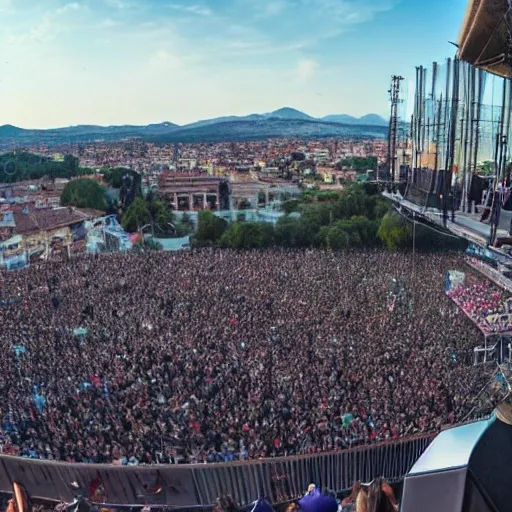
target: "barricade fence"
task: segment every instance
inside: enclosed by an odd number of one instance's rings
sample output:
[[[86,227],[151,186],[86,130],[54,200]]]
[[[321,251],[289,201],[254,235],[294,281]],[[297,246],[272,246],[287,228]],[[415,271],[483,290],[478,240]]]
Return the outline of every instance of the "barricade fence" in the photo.
[[[231,494],[241,506],[248,505],[263,496],[273,504],[288,501],[301,497],[310,483],[338,492],[349,489],[356,480],[369,481],[376,477],[381,476],[392,482],[401,481],[435,436],[435,434],[412,437],[402,440],[359,447],[337,452],[218,464],[182,465],[122,466],[45,461],[0,455],[0,493],[11,493],[13,481],[22,484],[33,499],[70,502],[78,495],[91,497],[91,488],[101,492],[100,502],[125,506],[142,506],[146,504],[176,507],[203,507],[213,505],[219,496],[225,493]]]

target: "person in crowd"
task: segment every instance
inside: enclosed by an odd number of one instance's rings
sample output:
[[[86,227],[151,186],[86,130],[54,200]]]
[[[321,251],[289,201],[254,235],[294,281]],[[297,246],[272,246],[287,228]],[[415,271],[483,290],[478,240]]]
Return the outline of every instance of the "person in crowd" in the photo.
[[[238,512],[239,510],[238,504],[237,504],[235,499],[231,495],[223,495],[218,499],[216,504],[213,508],[213,512]]]
[[[0,452],[21,457],[63,461],[128,465],[164,463],[209,463],[341,450],[354,446],[436,431],[443,425],[463,420],[473,409],[477,395],[495,368],[488,365],[473,366],[464,355],[483,343],[481,333],[444,292],[444,272],[464,265],[459,256],[446,254],[416,255],[415,274],[411,256],[379,250],[341,253],[316,250],[238,251],[206,249],[175,253],[116,254],[77,257],[65,262],[50,262],[18,271],[0,273],[1,290],[8,301],[0,308]],[[402,283],[399,301],[389,295],[391,280]]]
[[[359,494],[361,490],[361,484],[358,480],[353,486],[350,495],[343,499],[341,503],[341,512],[356,512],[356,501]]]
[[[376,479],[369,484],[362,484],[357,495],[355,512],[398,512],[398,503],[394,495],[392,488],[385,482],[380,479]]]

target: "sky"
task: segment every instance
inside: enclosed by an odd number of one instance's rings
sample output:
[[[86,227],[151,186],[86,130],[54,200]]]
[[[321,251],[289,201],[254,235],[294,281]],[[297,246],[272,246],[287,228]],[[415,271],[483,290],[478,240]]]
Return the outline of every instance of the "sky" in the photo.
[[[205,0],[0,0],[0,125],[11,124],[25,128],[47,128],[83,124],[113,125],[126,124],[144,124],[168,121],[181,124],[219,116],[269,112],[282,107],[292,107],[318,117],[330,114],[364,115],[371,112],[388,117],[388,92],[391,74],[404,75],[404,88],[408,87],[418,65],[428,65],[454,55],[455,48],[447,42],[457,40],[468,0]]]

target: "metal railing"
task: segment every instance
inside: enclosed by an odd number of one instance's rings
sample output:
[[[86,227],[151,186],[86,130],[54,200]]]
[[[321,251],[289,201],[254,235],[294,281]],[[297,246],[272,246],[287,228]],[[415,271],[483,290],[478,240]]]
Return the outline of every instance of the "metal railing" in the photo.
[[[33,499],[70,502],[77,495],[89,496],[92,486],[101,490],[103,503],[138,506],[146,504],[176,507],[200,507],[213,505],[221,494],[230,493],[240,505],[247,505],[264,496],[273,503],[285,502],[302,496],[310,483],[339,492],[350,488],[356,480],[368,481],[380,475],[391,482],[401,480],[430,443],[435,435],[429,434],[354,448],[336,452],[240,462],[192,465],[161,465],[122,467],[113,465],[55,462],[0,455],[0,492],[11,493],[13,481],[22,484]]]

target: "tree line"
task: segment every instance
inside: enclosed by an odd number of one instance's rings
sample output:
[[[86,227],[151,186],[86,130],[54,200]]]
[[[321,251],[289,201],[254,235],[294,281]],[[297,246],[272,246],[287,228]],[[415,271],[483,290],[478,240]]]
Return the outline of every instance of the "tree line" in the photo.
[[[51,179],[62,178],[69,178],[91,174],[94,172],[92,169],[79,167],[79,159],[71,155],[65,155],[62,160],[56,160],[49,157],[22,151],[17,151],[0,155],[0,183],[10,184],[23,181],[34,180],[38,180],[44,177]]]
[[[275,225],[263,222],[250,222],[239,220],[230,224],[210,211],[203,211],[199,213],[197,230],[194,236],[194,244],[198,246],[216,245],[221,247],[239,249],[262,249],[274,246],[281,246],[287,248],[308,248],[313,247],[336,250],[355,248],[368,248],[383,247],[390,250],[406,250],[412,248],[414,233],[416,249],[424,251],[439,250],[457,250],[465,248],[465,242],[418,224],[413,231],[411,223],[395,212],[390,203],[378,194],[378,189],[371,185],[362,185],[350,184],[334,201],[330,195],[329,200],[324,202],[312,202],[306,194],[306,200],[294,200],[294,210],[282,216]],[[294,211],[301,215],[294,215]]]
[[[377,171],[378,163],[377,157],[373,156],[369,156],[367,157],[350,157],[337,162],[336,167],[341,170],[345,168],[350,168],[355,170],[359,174],[366,173],[366,171],[371,170]]]
[[[275,225],[264,222],[251,222],[244,220],[244,212],[240,211],[239,220],[230,224],[209,210],[199,212],[196,232],[190,218],[185,215],[179,222],[165,201],[157,197],[138,197],[125,212],[121,212],[120,221],[126,231],[135,233],[148,224],[157,237],[180,237],[193,233],[193,243],[197,246],[216,246],[239,249],[264,248],[279,246],[290,248],[304,248],[313,247],[337,250],[353,248],[367,248],[382,247],[392,250],[406,250],[412,248],[414,234],[416,249],[421,251],[462,249],[466,247],[465,242],[420,224],[414,230],[411,223],[396,212],[389,201],[382,197],[376,185],[351,183],[341,192],[306,191],[299,199],[291,199],[283,204],[283,215]],[[116,201],[108,194],[108,190],[94,179],[78,179],[67,184],[61,197],[61,203],[105,211],[109,213],[118,213]],[[116,177],[111,184],[119,184]],[[113,176],[121,174],[116,171]]]

